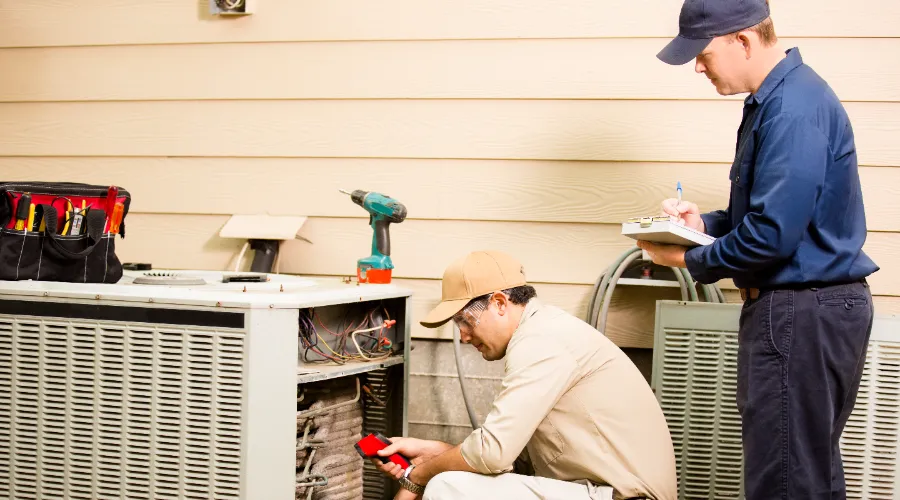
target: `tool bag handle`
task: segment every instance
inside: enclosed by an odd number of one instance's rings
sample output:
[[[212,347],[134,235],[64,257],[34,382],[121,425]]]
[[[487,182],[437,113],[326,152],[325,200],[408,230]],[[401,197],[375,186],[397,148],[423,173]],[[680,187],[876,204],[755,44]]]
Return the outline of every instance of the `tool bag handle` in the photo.
[[[73,259],[77,259],[85,257],[89,255],[101,241],[103,228],[105,224],[106,216],[103,210],[96,209],[88,210],[84,218],[83,223],[87,240],[90,244],[87,248],[79,252],[74,252],[66,248],[61,242],[61,236],[57,233],[58,227],[58,214],[56,208],[50,205],[41,205],[43,212],[45,227],[45,231],[55,249],[63,255]]]

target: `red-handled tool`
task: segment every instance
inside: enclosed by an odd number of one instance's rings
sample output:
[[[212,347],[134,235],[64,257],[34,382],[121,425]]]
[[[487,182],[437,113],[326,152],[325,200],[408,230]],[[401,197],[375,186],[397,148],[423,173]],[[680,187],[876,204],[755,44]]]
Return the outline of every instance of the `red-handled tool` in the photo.
[[[110,186],[108,189],[108,193],[105,208],[106,213],[111,214],[117,198],[118,196],[118,187],[114,186]]]
[[[117,197],[118,197],[118,186],[109,186],[108,191],[106,202],[104,209],[107,215],[107,231],[110,231],[113,221],[112,216]]]
[[[364,458],[375,458],[383,463],[387,460],[401,466],[404,470],[409,467],[411,463],[409,459],[400,454],[393,454],[387,457],[378,456],[377,452],[391,444],[391,441],[378,432],[367,436],[357,442],[354,446],[359,454]]]

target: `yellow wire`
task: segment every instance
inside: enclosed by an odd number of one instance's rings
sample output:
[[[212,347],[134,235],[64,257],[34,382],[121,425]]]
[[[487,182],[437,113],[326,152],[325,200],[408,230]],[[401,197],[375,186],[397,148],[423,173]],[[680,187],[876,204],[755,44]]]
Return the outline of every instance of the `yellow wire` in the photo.
[[[318,332],[315,332],[318,338],[325,346],[330,352],[336,356],[341,359],[348,360],[353,360],[364,359],[361,355],[348,355],[340,354],[333,350],[327,342],[320,336]]]
[[[321,336],[317,331],[316,334],[318,338],[325,346],[329,351],[340,358],[348,359],[352,359],[351,358],[344,355],[338,353],[333,350],[328,344]]]

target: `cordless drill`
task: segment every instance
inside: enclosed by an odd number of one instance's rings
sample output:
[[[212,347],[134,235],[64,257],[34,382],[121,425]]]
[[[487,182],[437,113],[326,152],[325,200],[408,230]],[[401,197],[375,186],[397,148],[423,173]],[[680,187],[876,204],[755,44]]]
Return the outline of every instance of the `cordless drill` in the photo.
[[[372,255],[358,260],[357,265],[357,276],[360,283],[391,283],[393,264],[390,255],[390,243],[389,224],[402,222],[407,217],[407,208],[398,201],[380,193],[355,190],[352,193],[344,190],[339,190],[343,193],[350,195],[352,201],[366,210],[370,214],[369,223],[373,230]]]

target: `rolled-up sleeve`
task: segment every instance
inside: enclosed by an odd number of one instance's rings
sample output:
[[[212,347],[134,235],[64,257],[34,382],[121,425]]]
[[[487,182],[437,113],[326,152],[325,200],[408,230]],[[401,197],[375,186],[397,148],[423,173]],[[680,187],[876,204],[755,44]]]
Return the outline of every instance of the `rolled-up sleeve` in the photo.
[[[503,380],[501,389],[483,425],[467,437],[461,445],[461,455],[472,468],[484,474],[496,474],[511,471],[514,462],[526,445],[541,422],[570,386],[575,378],[577,364],[572,355],[560,347],[546,344],[541,338],[524,338],[507,353],[506,375]]]
[[[711,244],[690,249],[685,254],[686,267],[697,282],[708,283],[763,268],[794,255],[812,218],[817,198],[823,185],[830,154],[827,138],[814,124],[802,118],[781,114],[763,125],[760,130],[760,145],[754,172],[754,178],[749,195],[749,211],[735,228]]]

